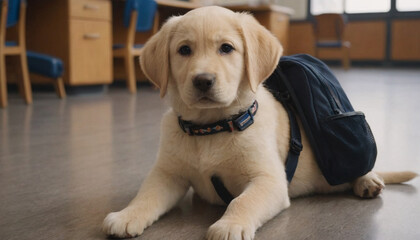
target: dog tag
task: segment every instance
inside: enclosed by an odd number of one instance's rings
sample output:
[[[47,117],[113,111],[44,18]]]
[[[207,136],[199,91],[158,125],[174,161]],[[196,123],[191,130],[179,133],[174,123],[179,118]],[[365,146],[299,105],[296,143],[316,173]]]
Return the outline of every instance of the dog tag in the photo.
[[[254,123],[253,116],[249,111],[245,112],[245,113],[234,120],[235,125],[239,131],[243,131],[244,130]]]

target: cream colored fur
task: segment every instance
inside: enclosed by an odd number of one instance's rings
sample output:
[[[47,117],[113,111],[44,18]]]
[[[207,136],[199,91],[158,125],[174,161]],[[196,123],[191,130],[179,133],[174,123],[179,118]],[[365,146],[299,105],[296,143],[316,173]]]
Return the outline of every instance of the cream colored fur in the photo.
[[[253,239],[255,232],[260,226],[290,205],[289,197],[294,197],[315,193],[324,193],[342,191],[353,187],[355,194],[362,197],[376,197],[384,186],[383,176],[393,183],[409,180],[415,176],[411,172],[378,174],[371,172],[351,183],[331,187],[322,175],[314,159],[313,154],[304,134],[303,137],[303,149],[294,179],[289,186],[286,179],[284,165],[289,146],[289,120],[284,109],[261,84],[273,71],[282,53],[282,48],[278,41],[250,15],[238,13],[219,7],[207,7],[194,10],[183,16],[172,17],[146,45],[141,60],[141,65],[144,72],[161,90],[161,97],[167,95],[171,108],[162,119],[160,148],[157,161],[153,169],[142,185],[137,195],[125,209],[111,213],[104,220],[103,229],[106,234],[118,237],[130,237],[139,235],[161,215],[168,211],[183,197],[190,186],[202,198],[213,204],[223,204],[210,182],[211,176],[215,174],[221,177],[226,187],[236,198],[229,204],[223,217],[210,227],[207,234],[207,239]],[[255,99],[259,102],[259,107],[254,124],[244,131],[225,132],[207,136],[189,136],[181,130],[178,124],[178,116],[198,124],[212,123],[243,111],[249,107]],[[200,73],[215,73],[216,81],[204,100],[191,83],[193,78]],[[219,49],[223,43],[231,44],[235,49],[227,54],[222,54]],[[184,44],[192,49],[190,56],[183,56],[177,52]]]

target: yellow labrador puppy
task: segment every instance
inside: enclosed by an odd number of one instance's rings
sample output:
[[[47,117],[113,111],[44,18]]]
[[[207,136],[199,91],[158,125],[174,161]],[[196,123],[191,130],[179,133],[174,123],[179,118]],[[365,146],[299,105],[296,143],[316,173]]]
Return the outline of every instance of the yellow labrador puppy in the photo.
[[[137,195],[125,209],[111,213],[104,220],[103,229],[106,234],[118,237],[131,237],[139,235],[150,225],[177,203],[191,186],[200,197],[214,204],[224,204],[216,192],[210,180],[213,175],[218,175],[235,198],[228,206],[222,218],[210,227],[207,234],[207,239],[253,239],[255,232],[260,226],[290,205],[289,198],[319,192],[323,193],[346,190],[353,187],[355,194],[362,197],[374,197],[380,193],[385,183],[408,181],[416,175],[410,172],[380,174],[371,172],[352,183],[335,186],[329,185],[318,168],[309,144],[303,133],[303,149],[293,181],[289,186],[286,178],[284,165],[289,146],[289,122],[287,114],[281,105],[261,84],[274,70],[282,53],[282,48],[277,39],[251,16],[243,13],[236,13],[220,7],[206,7],[191,11],[185,15],[170,18],[156,35],[151,38],[144,48],[141,60],[141,66],[147,77],[160,88],[161,97],[168,96],[171,108],[162,119],[160,148],[157,161],[149,176],[144,181]],[[204,136],[190,136],[179,126],[179,119],[202,125],[213,123],[223,119],[227,119],[250,108],[256,99],[259,105],[253,124],[243,132],[235,130]]]

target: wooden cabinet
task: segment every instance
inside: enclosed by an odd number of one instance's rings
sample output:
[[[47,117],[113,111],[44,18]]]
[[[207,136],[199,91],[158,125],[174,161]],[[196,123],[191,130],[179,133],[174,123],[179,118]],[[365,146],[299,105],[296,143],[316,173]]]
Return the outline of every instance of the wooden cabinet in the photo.
[[[276,36],[282,45],[284,50],[283,55],[287,54],[288,46],[289,16],[294,12],[289,8],[276,5],[270,5],[250,6],[246,5],[242,6],[240,5],[238,6],[227,6],[232,10],[238,12],[249,12],[257,19],[259,23],[265,27]]]
[[[391,27],[392,32],[391,33],[391,56],[392,60],[405,61],[420,61],[420,19],[399,19],[393,21]]]
[[[80,85],[106,84],[111,83],[113,78],[112,67],[112,27],[111,2],[107,0],[28,0],[27,31],[27,49],[36,51],[52,55],[61,58],[64,64],[64,80],[67,85],[75,86]],[[35,75],[31,80],[35,81],[39,80]]]
[[[103,20],[111,20],[111,14],[110,3],[109,1],[101,0],[70,0],[71,3],[69,7],[70,9],[70,15],[71,17],[80,18],[92,19]]]
[[[386,42],[386,22],[381,20],[365,20],[361,21],[354,21],[347,24],[343,39],[351,43],[350,54],[350,59],[358,61],[380,61],[385,60]],[[313,30],[313,23],[309,22],[293,22],[290,27],[290,35],[289,55],[303,53],[314,55],[315,51],[314,46],[315,42],[315,38]],[[324,48],[319,53],[319,58],[323,60],[334,60],[341,59],[342,55],[340,51],[333,49]]]
[[[71,83],[77,85],[88,83],[107,83],[111,82],[112,74],[110,70],[112,67],[112,53],[109,49],[111,45],[110,39],[111,31],[107,22],[72,19],[70,22],[70,27],[69,60],[70,66],[69,73],[71,77]]]

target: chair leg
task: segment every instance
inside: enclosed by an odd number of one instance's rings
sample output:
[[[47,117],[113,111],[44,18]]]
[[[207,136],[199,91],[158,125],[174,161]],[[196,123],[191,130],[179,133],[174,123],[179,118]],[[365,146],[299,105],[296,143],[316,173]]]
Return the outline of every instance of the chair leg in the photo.
[[[28,67],[26,54],[25,52],[21,54],[20,55],[21,64],[22,72],[23,89],[25,101],[27,104],[31,104],[32,102],[32,96],[31,83],[30,83]]]
[[[16,84],[18,88],[19,95],[24,99],[25,99],[25,94],[24,90],[23,81],[21,81],[17,80],[16,83]],[[21,75],[17,75],[17,77],[22,77],[23,79],[23,74]]]
[[[134,57],[130,54],[127,53],[125,56],[125,64],[127,79],[127,86],[129,90],[129,92],[134,94],[137,90],[136,87],[135,70],[134,65]]]
[[[65,87],[64,86],[63,80],[60,76],[59,78],[55,79],[54,84],[55,89],[58,96],[58,97],[62,99],[66,97]]]
[[[345,70],[348,70],[350,67],[350,55],[349,57],[350,52],[350,48],[345,46],[346,47],[342,47],[342,64]]]
[[[0,55],[0,107],[3,108],[7,107],[7,89],[6,72],[5,59],[5,55],[1,54]]]

